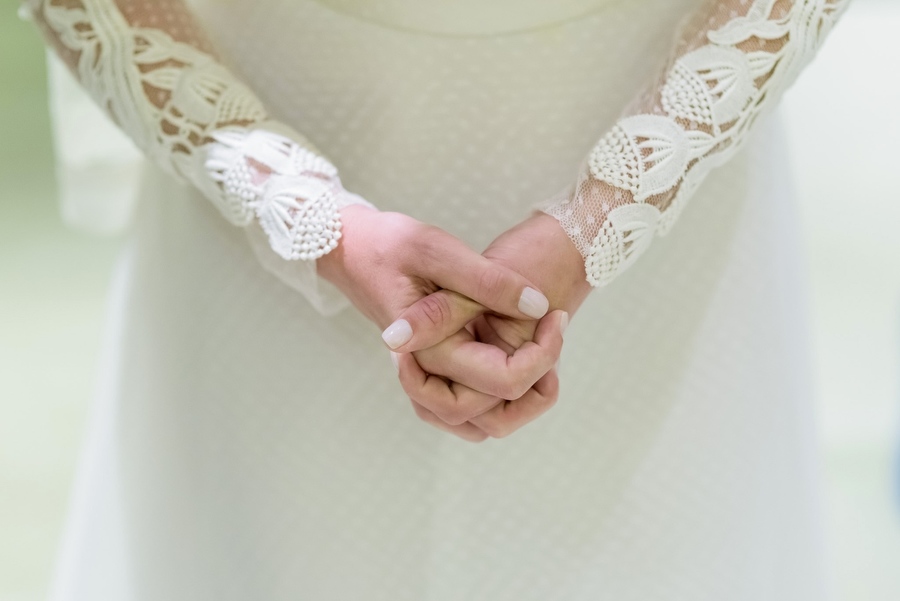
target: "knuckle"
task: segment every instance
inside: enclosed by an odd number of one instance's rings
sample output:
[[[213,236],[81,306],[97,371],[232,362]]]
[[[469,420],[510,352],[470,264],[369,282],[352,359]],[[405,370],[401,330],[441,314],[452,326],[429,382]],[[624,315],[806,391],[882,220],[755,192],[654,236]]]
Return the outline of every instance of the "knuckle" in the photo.
[[[545,405],[548,410],[554,407],[557,403],[559,399],[558,393],[553,395],[549,395],[546,397],[546,401]]]
[[[546,384],[546,393],[544,397],[547,401],[547,405],[551,407],[556,404],[558,400],[560,391],[559,382],[558,378],[554,378]]]
[[[558,394],[550,394],[549,393],[539,398],[538,407],[536,414],[540,415],[553,408],[557,404],[558,400]]]
[[[488,437],[488,435],[482,431],[478,432],[479,433],[474,433],[468,438],[469,442],[477,444],[484,442]]]
[[[430,423],[433,418],[431,412],[426,409],[414,400],[411,400],[412,405],[415,413],[417,417],[423,421]]]
[[[383,221],[380,225],[383,233],[384,247],[395,251],[405,248],[416,247],[422,238],[420,228],[408,216],[398,213],[386,212],[382,212]],[[377,251],[380,245],[376,245],[371,251]]]
[[[442,416],[443,420],[450,425],[456,426],[464,424],[474,417],[467,412],[457,409],[447,413],[446,415]]]
[[[500,420],[489,420],[479,426],[489,437],[497,439],[502,439],[508,436],[511,432],[510,428]]]
[[[531,385],[526,382],[524,383],[517,383],[514,387],[513,393],[514,395],[514,399],[519,399],[525,395],[530,389]]]
[[[513,392],[515,393],[517,399],[521,399],[531,388],[532,385],[527,382],[522,383],[518,384]]]
[[[512,373],[502,380],[499,385],[504,393],[500,396],[506,400],[512,401],[520,398],[528,391],[530,387],[518,373]]]
[[[552,366],[556,366],[561,358],[562,348],[561,346],[553,349],[550,355],[550,361]]]
[[[414,405],[418,406],[418,404],[415,400],[415,397],[418,391],[408,375],[404,373],[402,368],[398,376],[401,387]]]
[[[466,423],[471,417],[461,408],[457,406],[453,407],[443,408],[438,412],[436,412],[439,418],[444,422],[450,425],[457,426]]]
[[[558,361],[559,358],[557,349],[549,347],[538,346],[535,353],[528,359],[527,363],[519,364],[516,373],[517,377],[524,379],[531,377],[535,379],[548,373]]]
[[[419,302],[419,309],[421,314],[424,319],[433,326],[439,326],[449,321],[451,316],[451,310],[450,305],[445,295],[436,293],[423,298]]]
[[[413,246],[420,255],[420,259],[429,263],[433,262],[441,258],[441,247],[440,243],[442,231],[436,227],[424,224],[419,224],[415,230]]]
[[[559,360],[561,355],[562,349],[562,345],[554,345],[546,350],[546,360],[550,362],[554,366]]]
[[[398,260],[401,267],[407,270],[417,271],[422,269],[433,261],[436,244],[430,232],[430,227],[401,214],[396,214],[392,220],[392,228],[382,237],[385,241],[384,246],[390,250],[390,254]]]
[[[520,396],[516,394],[516,387],[512,381],[501,381],[496,384],[496,395],[505,400],[515,400]]]
[[[460,425],[467,422],[479,416],[487,409],[489,400],[493,405],[501,400],[493,396],[485,400],[485,395],[474,393],[470,390],[453,383],[452,388],[453,392],[456,397],[456,402],[449,413],[449,417],[451,421],[447,421],[452,425]]]
[[[486,301],[496,301],[504,298],[508,284],[505,275],[500,269],[494,267],[482,270],[478,277],[477,284],[477,290],[481,297]]]

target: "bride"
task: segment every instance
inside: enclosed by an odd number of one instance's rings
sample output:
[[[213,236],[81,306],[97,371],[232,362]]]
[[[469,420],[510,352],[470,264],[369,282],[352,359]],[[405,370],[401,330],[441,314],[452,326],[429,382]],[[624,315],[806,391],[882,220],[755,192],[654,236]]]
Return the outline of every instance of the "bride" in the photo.
[[[29,14],[84,87],[149,158],[130,242],[118,267],[105,372],[54,589],[55,600],[152,599],[628,600],[819,599],[824,597],[795,217],[782,136],[770,113],[834,26],[848,0],[257,0],[29,0]]]

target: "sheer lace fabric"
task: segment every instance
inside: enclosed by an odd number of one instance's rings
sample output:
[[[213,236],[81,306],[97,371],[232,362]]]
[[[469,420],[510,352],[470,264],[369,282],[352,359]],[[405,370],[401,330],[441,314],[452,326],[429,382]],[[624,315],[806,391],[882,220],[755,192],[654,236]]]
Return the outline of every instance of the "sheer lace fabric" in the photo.
[[[255,95],[214,58],[212,46],[181,0],[31,0],[30,7],[63,56],[100,105],[158,165],[196,185],[234,225],[245,226],[257,220],[274,251],[282,258],[314,261],[335,247],[340,237],[340,207],[364,200],[343,190],[335,167],[298,133],[271,119]],[[593,286],[605,285],[630,266],[659,235],[665,235],[711,169],[727,161],[739,149],[760,115],[773,105],[810,59],[850,0],[712,0],[681,28],[666,77],[630,106],[622,119],[600,140],[584,162],[574,185],[541,207],[558,219],[585,259],[587,278]]]
[[[366,201],[343,190],[335,167],[302,136],[285,125],[269,119],[265,108],[253,93],[216,60],[210,43],[181,0],[32,0],[27,7],[96,102],[158,166],[199,188],[234,226],[248,226],[256,220],[266,234],[271,247],[282,259],[306,261],[314,272],[314,261],[335,248],[340,238],[340,207]]]
[[[585,259],[586,278],[594,286],[606,285],[636,261],[658,235],[667,234],[687,202],[712,169],[730,159],[741,147],[761,114],[775,105],[782,94],[810,60],[850,0],[716,0],[697,13],[681,28],[672,62],[662,82],[637,99],[615,126],[601,139],[583,163],[576,184],[542,206],[543,210],[558,219]]]

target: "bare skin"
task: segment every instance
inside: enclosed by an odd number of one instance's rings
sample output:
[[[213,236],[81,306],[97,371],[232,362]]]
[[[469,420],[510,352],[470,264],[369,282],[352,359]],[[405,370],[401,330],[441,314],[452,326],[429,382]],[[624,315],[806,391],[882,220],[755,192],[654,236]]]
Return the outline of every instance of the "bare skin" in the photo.
[[[469,419],[464,423],[457,423],[430,409],[454,385],[435,378],[429,380],[424,377],[429,368],[421,364],[419,347],[431,343],[430,333],[423,333],[419,338],[398,349],[407,353],[397,356],[400,378],[418,416],[429,424],[468,440],[478,442],[490,437],[501,438],[509,435],[542,415],[557,402],[559,386],[556,370],[552,369],[531,382],[526,379],[519,382],[519,390],[528,385],[524,393],[502,395],[489,410]],[[560,320],[563,330],[592,289],[585,278],[583,259],[554,218],[540,212],[499,236],[483,253],[486,258],[526,276],[548,295],[552,314],[565,312],[565,318]],[[443,295],[452,307],[447,322],[434,327],[433,333],[468,326],[476,340],[493,345],[511,356],[541,336],[546,320],[521,319],[483,310],[478,312],[469,308],[467,301],[454,292],[443,290],[432,295]],[[440,343],[424,352],[429,353],[445,344]]]
[[[562,310],[547,314],[549,302],[534,284],[503,262],[480,255],[447,233],[401,214],[381,212],[358,204],[342,210],[344,237],[336,249],[318,261],[319,274],[337,286],[365,316],[383,329],[403,315],[424,335],[417,339],[422,349],[412,352],[416,362],[428,374],[420,383],[407,379],[406,386],[423,388],[428,394],[418,395],[421,407],[458,426],[497,407],[505,398],[521,398],[556,366],[562,346]],[[478,340],[466,324],[488,311],[527,323],[540,323],[531,341],[513,350]],[[450,311],[432,311],[430,296],[441,291],[440,299],[451,289],[454,295],[449,302]],[[543,302],[526,304],[533,316],[521,311],[523,294],[533,301],[536,293]],[[427,333],[431,330],[439,331],[442,336]],[[446,321],[451,320],[452,330],[447,328]]]
[[[419,417],[431,425],[471,441],[505,437],[547,411],[557,401],[559,384],[555,367],[561,353],[564,328],[591,289],[585,280],[582,258],[553,217],[538,213],[498,237],[480,256],[444,231],[397,213],[384,213],[360,205],[343,209],[344,237],[336,250],[319,260],[319,273],[342,290],[355,306],[379,327],[389,330],[402,319],[408,327],[406,341],[393,347],[401,383]],[[542,311],[540,299],[534,303],[536,290],[546,290]],[[525,295],[533,302],[523,305]],[[522,312],[525,305],[533,315]]]

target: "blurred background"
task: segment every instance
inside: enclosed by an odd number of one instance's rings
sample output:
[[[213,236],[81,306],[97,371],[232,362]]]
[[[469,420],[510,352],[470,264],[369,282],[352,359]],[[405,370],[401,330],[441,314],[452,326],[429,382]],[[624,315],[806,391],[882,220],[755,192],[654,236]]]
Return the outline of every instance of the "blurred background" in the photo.
[[[818,57],[783,103],[804,222],[810,278],[812,340],[819,401],[818,412],[830,572],[837,601],[895,601],[900,598],[900,511],[897,456],[900,449],[900,141],[900,87],[897,64],[900,59],[900,0],[856,0]],[[65,227],[57,202],[43,47],[31,25],[17,20],[14,2],[5,2],[0,12],[0,601],[38,601],[46,594],[92,393],[111,267],[122,240],[87,235]]]

